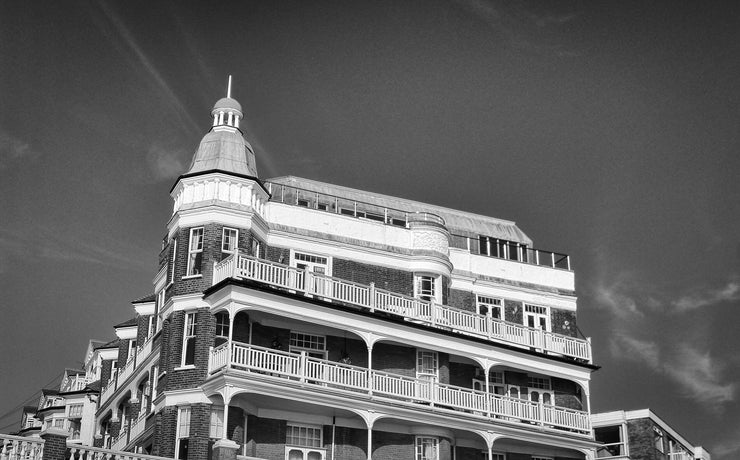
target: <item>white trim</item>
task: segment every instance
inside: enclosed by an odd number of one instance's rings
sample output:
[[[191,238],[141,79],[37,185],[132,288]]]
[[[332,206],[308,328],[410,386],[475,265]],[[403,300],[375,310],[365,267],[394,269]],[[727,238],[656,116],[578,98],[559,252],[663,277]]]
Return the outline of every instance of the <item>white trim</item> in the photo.
[[[239,229],[226,226],[222,227],[221,248],[221,252],[230,254],[234,253],[238,249],[239,233]],[[235,234],[233,244],[233,249],[228,250],[224,249],[224,244],[226,240],[226,231],[233,231]]]
[[[155,312],[156,307],[155,302],[148,302],[144,303],[134,304],[134,309],[136,313],[142,316],[146,316],[153,315]]]
[[[115,328],[115,332],[117,337],[122,340],[126,340],[135,339],[137,336],[138,328],[137,324],[132,326],[126,326]]]
[[[204,263],[203,259],[203,255],[205,244],[205,227],[203,226],[196,227],[190,228],[189,232],[187,258],[186,275],[181,278],[184,279],[202,275],[203,267]],[[195,262],[198,258],[198,254],[200,254],[200,261],[197,268],[195,266]]]
[[[170,390],[158,394],[158,398],[163,395],[164,397],[156,404],[158,412],[162,407],[169,406],[178,406],[198,404],[200,403],[205,404],[212,404],[212,402],[201,389],[186,389],[184,390]]]
[[[197,339],[197,312],[193,311],[194,312],[186,312],[185,315],[183,325],[183,333],[180,368],[184,368],[187,366],[195,367],[195,350]],[[186,363],[188,344],[192,339],[192,363]],[[188,319],[192,317],[192,321],[189,325]]]

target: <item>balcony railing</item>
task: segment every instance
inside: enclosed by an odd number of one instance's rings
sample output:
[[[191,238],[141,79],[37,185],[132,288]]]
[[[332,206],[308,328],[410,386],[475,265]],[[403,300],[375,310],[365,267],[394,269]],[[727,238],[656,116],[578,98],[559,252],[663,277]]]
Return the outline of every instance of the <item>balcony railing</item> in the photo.
[[[141,346],[137,348],[134,354],[127,361],[123,367],[113,370],[107,384],[101,389],[101,404],[109,399],[115,392],[119,388],[125,385],[136,369],[138,369],[146,360],[152,352],[152,343],[155,335],[151,335]]]
[[[667,454],[668,456],[668,460],[694,460],[694,456],[686,452],[671,452]]]
[[[407,211],[372,204],[290,186],[277,183],[264,182],[271,194],[270,201],[276,202],[354,217],[377,221],[385,224],[409,228],[409,222],[426,222],[444,226],[445,222],[443,218],[432,213]],[[508,241],[499,248],[491,249],[487,247],[482,250],[479,238],[473,238],[452,234],[451,247],[466,249],[472,253],[521,262],[541,266],[571,270],[570,257],[566,254],[531,248],[516,242]]]
[[[307,384],[371,395],[387,397],[404,404],[426,404],[434,407],[471,413],[478,417],[538,425],[545,428],[568,430],[586,435],[590,434],[590,420],[587,412],[560,407],[439,383],[432,381],[349,365],[311,357],[303,353],[293,353],[233,342],[225,343],[211,350],[209,372],[214,373],[225,368],[258,372],[273,376],[292,379]]]
[[[171,458],[161,457],[137,453],[119,451],[115,450],[75,445],[68,445],[67,449],[70,456],[66,458],[81,460],[166,460],[172,460]]]
[[[591,341],[554,333],[492,318],[488,316],[376,288],[374,284],[366,285],[303,270],[281,264],[235,253],[214,266],[214,284],[228,278],[247,279],[261,282],[269,285],[366,308],[373,312],[382,312],[400,317],[406,320],[496,342],[505,343],[591,362]]]
[[[14,436],[4,434],[0,434],[0,460],[42,460],[44,444],[44,440],[37,438],[30,438]]]

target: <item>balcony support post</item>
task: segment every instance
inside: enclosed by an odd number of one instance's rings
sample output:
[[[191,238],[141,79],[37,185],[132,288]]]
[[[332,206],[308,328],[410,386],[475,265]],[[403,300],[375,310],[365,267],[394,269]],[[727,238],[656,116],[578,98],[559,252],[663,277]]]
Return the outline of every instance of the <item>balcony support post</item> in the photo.
[[[232,363],[232,356],[233,338],[234,318],[235,314],[231,311],[229,311],[229,329],[227,347],[227,369],[231,367]],[[251,334],[250,337],[251,340]]]
[[[367,460],[372,460],[372,424],[368,424],[368,430],[367,451]]]
[[[375,283],[371,282],[369,286],[368,294],[369,296],[369,302],[370,312],[374,313],[375,311]]]
[[[368,359],[367,378],[368,392],[371,397],[373,395],[374,385],[372,369],[372,352],[374,346],[370,345],[367,347],[368,351]]]
[[[492,416],[491,409],[491,399],[490,388],[489,377],[490,369],[485,367],[484,371],[485,385],[485,391],[486,395],[485,402],[487,416],[490,418]]]

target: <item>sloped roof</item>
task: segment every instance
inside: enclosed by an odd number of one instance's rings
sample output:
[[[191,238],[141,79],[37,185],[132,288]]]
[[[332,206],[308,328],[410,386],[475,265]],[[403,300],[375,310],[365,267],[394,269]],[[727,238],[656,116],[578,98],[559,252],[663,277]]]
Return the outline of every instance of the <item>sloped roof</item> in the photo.
[[[121,328],[126,327],[137,326],[138,322],[136,317],[135,317],[114,326],[114,328]]]
[[[238,130],[225,130],[211,131],[205,135],[193,157],[191,164],[186,174],[190,174],[215,170],[234,173],[248,176],[257,177],[257,169],[253,149]]]
[[[132,301],[131,303],[133,304],[144,303],[150,303],[155,301],[157,296],[153,293],[152,293]]]
[[[111,348],[118,348],[120,341],[121,340],[117,338],[113,340],[96,347],[94,348],[96,349]]]

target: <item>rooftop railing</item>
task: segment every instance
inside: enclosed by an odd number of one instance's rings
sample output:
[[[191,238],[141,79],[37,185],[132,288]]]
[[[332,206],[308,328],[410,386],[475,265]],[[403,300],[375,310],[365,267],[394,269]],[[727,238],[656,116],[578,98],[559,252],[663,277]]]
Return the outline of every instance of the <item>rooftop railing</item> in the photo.
[[[8,435],[4,434],[0,434],[0,460],[14,460],[18,459],[29,460],[42,460],[43,456],[44,440],[39,438],[30,438]]]
[[[214,284],[228,278],[247,279],[292,291],[299,291],[317,297],[366,308],[373,312],[382,312],[421,324],[487,340],[591,362],[591,346],[590,341],[496,319],[489,316],[440,304],[377,288],[373,283],[367,285],[324,275],[241,254],[237,252],[214,266]]]
[[[445,222],[443,218],[432,213],[422,212],[411,212],[348,199],[333,195],[316,192],[282,184],[264,182],[271,195],[270,201],[276,202],[381,222],[385,224],[408,228],[411,222],[426,222],[444,226]],[[571,270],[570,257],[565,254],[528,247],[521,243],[491,238],[503,244],[490,246],[490,242],[480,243],[480,237],[469,237],[453,234],[451,240],[451,247],[466,249],[473,254],[486,256],[520,262],[539,266]]]
[[[590,417],[586,412],[440,383],[435,381],[412,377],[309,357],[306,353],[292,353],[235,342],[227,342],[211,350],[209,370],[213,374],[225,368],[260,372],[273,377],[293,379],[304,384],[321,386],[326,389],[334,389],[393,399],[399,404],[423,405],[466,413],[479,417],[507,422],[533,424],[547,429],[568,430],[590,436]]]

